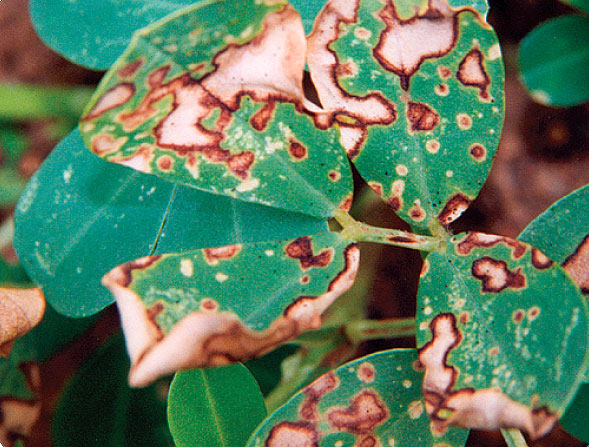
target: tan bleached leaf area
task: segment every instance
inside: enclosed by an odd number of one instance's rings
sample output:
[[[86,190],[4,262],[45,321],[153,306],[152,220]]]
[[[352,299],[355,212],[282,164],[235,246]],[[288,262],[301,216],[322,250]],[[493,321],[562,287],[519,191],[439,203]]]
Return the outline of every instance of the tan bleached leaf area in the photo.
[[[44,296],[41,290],[37,288],[31,289],[0,289],[0,355],[7,357],[15,339],[25,334],[37,325],[41,320],[44,314],[45,308],[45,301]]]

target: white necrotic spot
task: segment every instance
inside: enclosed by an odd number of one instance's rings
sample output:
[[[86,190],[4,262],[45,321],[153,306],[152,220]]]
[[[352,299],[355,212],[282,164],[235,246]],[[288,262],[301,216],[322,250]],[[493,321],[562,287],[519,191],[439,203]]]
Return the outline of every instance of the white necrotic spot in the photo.
[[[180,263],[180,270],[183,275],[187,277],[191,277],[193,275],[194,269],[193,265],[192,260],[188,259],[182,259]]]
[[[429,140],[426,144],[426,149],[429,153],[434,154],[438,153],[438,152],[440,148],[440,143],[436,140]]]
[[[453,171],[449,170],[447,171],[446,172],[446,176],[449,178],[453,177],[454,174]]]
[[[220,272],[216,274],[215,277],[216,280],[221,283],[227,280],[229,276],[221,272]]]
[[[266,250],[265,253],[265,255],[269,257],[274,256],[274,251],[272,250]]]
[[[499,44],[494,44],[494,45],[490,47],[487,54],[488,60],[493,60],[497,59],[501,57],[501,50]]]
[[[256,189],[259,185],[259,180],[256,178],[252,179],[249,179],[244,181],[237,186],[236,189],[239,192],[245,192],[250,191]]]
[[[73,169],[71,165],[68,165],[67,169],[63,172],[63,177],[64,181],[66,184],[70,182],[71,177],[73,173]]]
[[[423,314],[426,315],[430,315],[433,311],[432,307],[428,306],[426,306],[423,311]]]
[[[396,166],[396,170],[397,174],[401,176],[405,176],[408,174],[408,170],[407,166],[403,165],[404,164],[400,164]]]
[[[411,381],[406,379],[405,381],[404,379],[402,383],[404,387],[408,389],[409,388],[412,386],[412,382]]]

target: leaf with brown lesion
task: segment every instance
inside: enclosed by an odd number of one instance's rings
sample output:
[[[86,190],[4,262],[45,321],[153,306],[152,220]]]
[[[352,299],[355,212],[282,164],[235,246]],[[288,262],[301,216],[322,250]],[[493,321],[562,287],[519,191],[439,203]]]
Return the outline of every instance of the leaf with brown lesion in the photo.
[[[440,0],[390,0],[379,2],[363,0],[329,0],[316,20],[314,29],[309,38],[308,65],[322,105],[340,129],[342,145],[360,173],[375,189],[397,214],[415,228],[432,232],[434,227],[446,226],[459,217],[476,197],[490,169],[493,156],[498,145],[503,116],[503,68],[497,39],[481,13],[486,10],[481,3]],[[404,185],[400,194],[399,181]]]
[[[267,418],[252,435],[247,446],[282,447],[286,446],[315,447],[322,445],[337,446],[378,447],[402,445],[428,447],[464,447],[468,431],[458,428],[451,428],[443,433],[437,432],[424,410],[424,401],[419,387],[424,374],[413,366],[417,359],[417,352],[413,350],[391,350],[381,352],[349,362],[322,376],[295,395],[282,407]]]
[[[25,334],[37,325],[41,320],[44,314],[45,308],[45,301],[43,293],[40,289],[35,288],[33,289],[0,289],[0,355],[7,357],[15,340]]]
[[[337,142],[339,134],[327,119],[323,110],[306,99],[303,90],[303,77],[307,44],[299,15],[286,1],[248,2],[228,0],[224,2],[199,3],[137,33],[126,52],[106,75],[81,121],[80,128],[86,144],[92,152],[105,159],[174,182],[211,192],[319,217],[329,217],[352,192],[351,170]],[[342,174],[334,180],[328,176],[332,170]]]
[[[440,432],[453,425],[486,430],[514,428],[526,431],[531,438],[538,438],[548,433],[566,409],[583,378],[588,359],[586,346],[589,335],[589,314],[586,300],[559,265],[552,262],[537,249],[525,243],[505,237],[474,232],[453,237],[445,250],[429,254],[420,279],[417,319],[418,324],[417,339],[420,363],[425,369],[423,388],[427,411]]]
[[[355,243],[332,232],[292,240],[243,244],[199,250],[184,253],[147,257],[117,267],[104,277],[103,283],[113,294],[118,306],[132,364],[129,380],[133,386],[145,386],[161,376],[186,368],[219,366],[256,357],[308,330],[320,328],[322,313],[353,284],[359,263],[359,248]]]

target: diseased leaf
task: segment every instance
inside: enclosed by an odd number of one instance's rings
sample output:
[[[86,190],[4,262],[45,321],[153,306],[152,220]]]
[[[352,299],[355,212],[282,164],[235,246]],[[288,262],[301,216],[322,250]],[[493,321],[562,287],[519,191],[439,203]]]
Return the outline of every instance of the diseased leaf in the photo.
[[[262,395],[256,381],[247,369],[241,363],[213,369],[185,371],[177,373],[171,385],[168,400],[168,420],[176,447],[204,446],[209,447],[236,447],[244,445],[250,434],[266,415],[266,409]]]
[[[40,322],[45,312],[45,301],[43,293],[40,289],[36,288],[30,289],[4,289],[0,288],[0,355],[6,357],[8,356],[15,340],[28,332]]]
[[[106,75],[83,116],[80,127],[87,146],[104,159],[156,175],[169,181],[224,195],[319,217],[331,217],[338,207],[348,209],[351,203],[352,181],[350,168],[338,143],[338,129],[321,130],[327,127],[319,108],[304,99],[302,84],[306,45],[304,33],[298,14],[284,0],[271,3],[227,0],[196,5],[142,30],[135,35],[129,48]]]
[[[301,237],[293,240],[240,244],[174,254],[146,257],[117,267],[104,277],[103,284],[111,290],[117,302],[132,364],[129,380],[133,386],[143,386],[161,376],[181,369],[223,365],[256,357],[307,330],[320,327],[322,312],[353,284],[359,261],[359,250],[356,244],[332,232],[310,237]]]
[[[560,267],[535,248],[509,238],[473,232],[456,236],[449,241],[445,251],[433,252],[425,260],[419,286],[417,320],[419,325],[417,335],[420,362],[425,366],[424,392],[428,411],[441,427],[453,424],[482,429],[515,428],[527,431],[532,439],[547,433],[571,401],[582,379],[589,360],[587,348],[589,329],[587,301]]]
[[[259,240],[286,238],[326,231],[326,222],[314,218],[248,203],[171,184],[160,179],[105,162],[87,151],[78,132],[74,131],[58,145],[30,181],[18,204],[15,217],[16,232],[15,247],[25,268],[33,280],[42,287],[49,302],[61,313],[77,317],[94,314],[113,302],[112,296],[100,285],[100,278],[117,264],[156,252],[181,251],[203,247]]]
[[[504,72],[500,48],[493,29],[468,7],[453,11],[444,0],[403,2],[399,0],[384,3],[376,0],[331,0],[321,13],[309,38],[308,63],[320,100],[340,129],[342,145],[368,184],[405,220],[418,230],[449,224],[463,212],[477,195],[487,176],[499,141],[504,113],[503,85]]]
[[[42,0],[31,0],[29,8],[31,17],[36,30],[43,41],[50,47],[73,62],[91,69],[106,70],[112,65],[128,44],[134,31],[153,22],[176,10],[194,3],[194,0],[169,0],[165,1],[147,0],[106,0],[95,2],[56,0],[49,2]]]
[[[587,86],[589,82],[589,17],[570,15],[549,20],[532,30],[521,42],[519,52],[519,62],[522,81],[534,99],[542,104],[567,107],[589,100],[589,90]]]
[[[423,373],[416,370],[417,354],[415,350],[392,350],[377,353],[354,361],[324,375],[297,394],[282,407],[267,418],[251,437],[246,447],[313,446],[326,446],[351,447],[356,446],[433,447],[437,446],[456,447],[464,446],[469,431],[452,427],[445,433],[437,433],[426,414],[421,388]]]
[[[129,365],[122,337],[118,334],[85,363],[67,387],[59,403],[53,423],[54,442],[56,447],[85,447],[122,446],[145,447],[170,447],[174,445],[167,427],[165,407],[166,383],[160,383],[145,389],[136,390],[129,388],[126,381]]]
[[[589,184],[559,200],[529,224],[517,238],[542,250],[551,259],[561,264],[585,295],[589,295],[589,222],[585,219],[575,217],[584,215],[589,206]],[[589,433],[586,422],[579,415],[589,413],[589,385],[585,384],[578,391],[575,399],[566,411],[560,422],[565,430],[578,438],[589,442]],[[586,373],[585,382],[588,378]]]
[[[489,7],[487,0],[449,0],[448,2],[451,8],[456,9],[460,9],[464,7],[469,7],[476,11],[481,15],[484,20],[486,20]]]
[[[584,294],[589,295],[589,220],[581,218],[589,208],[589,184],[561,199],[552,205],[543,213],[531,222],[517,238],[536,247],[551,259],[561,264],[571,277],[582,290]]]

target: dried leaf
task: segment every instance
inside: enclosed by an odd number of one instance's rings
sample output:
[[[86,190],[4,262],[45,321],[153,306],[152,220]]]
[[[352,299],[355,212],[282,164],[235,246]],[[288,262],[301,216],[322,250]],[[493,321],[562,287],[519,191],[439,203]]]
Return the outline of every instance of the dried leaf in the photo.
[[[305,100],[302,83],[305,60],[306,41],[300,17],[285,1],[259,2],[228,1],[199,3],[138,32],[127,50],[106,75],[82,118],[80,128],[86,144],[93,152],[106,160],[159,176],[165,180],[240,199],[319,217],[331,217],[337,208],[349,208],[352,191],[351,171],[342,149],[337,143],[338,133],[334,128],[326,129],[319,108]]]
[[[181,369],[223,365],[256,357],[309,329],[317,329],[321,324],[321,314],[332,302],[352,285],[359,264],[359,250],[356,244],[332,232],[289,240],[234,245],[175,254],[147,257],[117,267],[104,277],[103,282],[114,295],[120,314],[132,365],[129,379],[132,386],[145,386],[158,377]]]
[[[37,288],[32,289],[0,289],[0,355],[7,357],[15,340],[25,334],[37,325],[41,320],[45,311],[45,300],[42,291]]]
[[[15,370],[20,374],[19,379],[23,378],[27,396],[4,395],[0,397],[0,414],[2,414],[2,419],[0,422],[0,442],[3,447],[13,447],[17,445],[19,441],[24,442],[30,434],[40,415],[42,404],[40,399],[41,373],[39,365],[33,362],[21,362]]]

